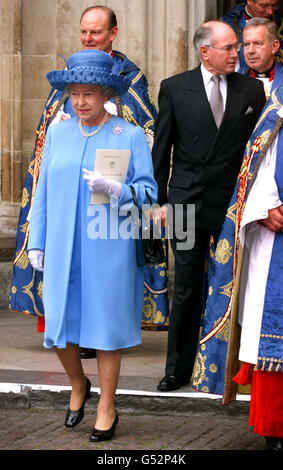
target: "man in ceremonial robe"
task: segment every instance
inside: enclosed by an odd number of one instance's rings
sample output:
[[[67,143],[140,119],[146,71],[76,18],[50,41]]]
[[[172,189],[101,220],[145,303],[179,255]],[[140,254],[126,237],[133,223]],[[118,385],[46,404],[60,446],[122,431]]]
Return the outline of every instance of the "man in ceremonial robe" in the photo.
[[[60,91],[53,88],[48,97],[37,129],[35,145],[23,191],[22,206],[19,218],[17,233],[16,248],[9,308],[12,310],[27,313],[38,317],[38,331],[44,331],[44,311],[42,301],[42,273],[33,270],[28,260],[26,249],[29,227],[28,216],[32,204],[38,178],[45,137],[49,125],[68,118],[74,115],[70,101],[67,95]],[[131,85],[128,91],[113,101],[109,101],[106,106],[108,111],[112,114],[117,114],[132,124],[142,126],[150,146],[152,148],[154,133],[154,125],[156,117],[156,110],[152,100],[147,80],[139,68],[122,53],[112,49],[112,44],[118,33],[117,23],[115,13],[109,8],[102,6],[88,7],[81,15],[80,26],[81,41],[84,49],[100,49],[112,55],[114,61],[113,72],[121,74],[131,80]],[[153,267],[145,267],[144,300],[142,323],[143,329],[163,330],[168,328],[168,312],[167,265],[164,263]]]
[[[202,321],[202,330],[198,355],[194,376],[194,387],[200,391],[223,395],[223,403],[227,404],[236,399],[240,386],[251,384],[251,398],[249,424],[253,427],[255,432],[265,437],[268,449],[283,450],[283,297],[282,293],[283,267],[282,257],[283,239],[283,84],[272,92],[245,150],[243,161],[233,196],[230,202],[216,250],[211,249],[208,273],[208,297]]]
[[[246,63],[248,64],[247,75],[257,78],[263,82],[267,100],[269,98],[272,91],[283,83],[283,65],[276,61],[276,55],[280,46],[280,42],[278,38],[278,28],[276,23],[264,18],[252,18],[245,26],[243,34],[243,49]]]
[[[278,27],[278,32],[280,43],[280,47],[277,52],[276,59],[279,63],[283,64],[283,21],[278,10],[278,0],[247,0],[245,3],[237,5],[224,15],[222,19],[232,27],[236,33],[241,43],[243,43],[243,31],[245,26],[250,19],[254,17],[268,18],[275,22]],[[236,70],[242,73],[246,73],[247,69],[243,49],[241,49],[239,53],[239,62]]]

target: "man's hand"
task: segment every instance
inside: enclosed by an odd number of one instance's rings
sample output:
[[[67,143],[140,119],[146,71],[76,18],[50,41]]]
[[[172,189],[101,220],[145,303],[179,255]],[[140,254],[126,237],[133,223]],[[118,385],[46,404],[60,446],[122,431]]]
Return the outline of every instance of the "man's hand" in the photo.
[[[152,213],[152,217],[155,223],[159,225],[163,228],[166,228],[167,224],[167,219],[168,207],[165,205],[162,206],[153,208]]]
[[[276,208],[268,210],[268,216],[266,219],[262,219],[257,222],[261,225],[264,226],[270,230],[275,232],[279,232],[283,231],[283,205],[280,206]]]
[[[63,121],[67,120],[71,117],[69,116],[71,115],[64,113],[63,112],[60,118],[60,122]]]

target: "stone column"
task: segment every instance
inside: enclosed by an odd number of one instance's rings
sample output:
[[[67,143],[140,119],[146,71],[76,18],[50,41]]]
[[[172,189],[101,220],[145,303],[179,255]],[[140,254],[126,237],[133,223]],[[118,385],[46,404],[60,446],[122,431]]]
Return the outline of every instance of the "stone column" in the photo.
[[[57,42],[63,29],[56,26],[57,10],[57,0],[49,0],[48,2],[41,0],[23,0],[23,29],[22,36],[23,40],[22,57],[23,83],[23,92],[22,100],[23,120],[22,124],[23,140],[22,144],[23,150],[23,184],[28,168],[29,162],[33,152],[36,135],[36,131],[45,102],[50,92],[51,88],[46,78],[46,73],[51,70],[56,68],[57,52]],[[71,34],[75,28],[70,28],[70,22],[69,24],[70,34],[65,36],[65,43],[69,44],[72,38]],[[65,63],[61,58],[58,67],[63,68]]]
[[[175,74],[186,70],[187,66],[187,48],[188,44],[187,39],[188,5],[188,0],[177,0],[173,2],[169,0],[148,0],[148,30],[149,28],[147,51],[148,49],[148,79],[151,84],[154,99],[156,103],[161,80]]]
[[[0,232],[11,233],[15,232],[22,190],[22,136],[21,132],[22,116],[22,31],[21,27],[22,23],[22,0],[1,0],[0,9],[0,70],[1,90],[0,94],[1,108],[1,188],[0,211]]]
[[[217,4],[216,0],[188,0],[189,7],[188,30],[188,42],[190,46],[188,56],[188,69],[195,67],[197,65],[197,61],[195,53],[193,47],[193,38],[195,31],[203,22],[208,20],[217,18]]]
[[[194,33],[198,26],[205,20],[217,18],[217,0],[148,0],[148,27],[147,50],[147,74],[155,102],[156,102],[160,83],[161,80],[175,74],[196,66],[197,62],[192,43]]]

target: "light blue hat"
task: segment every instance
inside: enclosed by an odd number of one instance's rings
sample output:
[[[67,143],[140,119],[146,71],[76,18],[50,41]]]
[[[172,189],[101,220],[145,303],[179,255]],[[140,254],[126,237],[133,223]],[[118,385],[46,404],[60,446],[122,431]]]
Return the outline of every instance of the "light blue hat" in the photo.
[[[67,85],[74,83],[83,84],[105,85],[114,89],[118,95],[121,95],[127,91],[130,85],[131,81],[121,75],[112,72],[113,62],[113,58],[107,53],[100,50],[88,49],[77,52],[68,58],[67,65],[68,68],[64,70],[56,70],[49,72],[46,76],[51,85],[56,89],[63,91]]]

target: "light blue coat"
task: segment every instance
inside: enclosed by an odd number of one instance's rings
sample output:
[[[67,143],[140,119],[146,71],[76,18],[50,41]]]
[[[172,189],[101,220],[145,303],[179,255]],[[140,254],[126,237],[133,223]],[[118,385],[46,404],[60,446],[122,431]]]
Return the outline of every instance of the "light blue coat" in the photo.
[[[129,185],[135,188],[139,205],[146,203],[145,189],[154,202],[157,197],[157,186],[153,176],[152,162],[148,144],[141,128],[127,123],[114,115],[95,136],[88,138],[82,137],[76,117],[53,126],[48,129],[39,178],[31,213],[28,249],[40,249],[44,251],[43,300],[45,315],[45,333],[44,344],[47,348],[54,346],[64,348],[68,342],[103,350],[111,350],[133,346],[140,343],[140,335],[143,300],[143,269],[137,267],[135,253],[135,242],[133,238],[123,239],[118,235],[118,239],[109,239],[110,227],[109,222],[121,208],[133,206],[132,194]],[[102,209],[107,215],[107,227],[98,227],[106,238],[95,238],[95,227],[99,219],[94,206],[89,205],[91,194],[83,177],[82,167],[93,171],[96,149],[128,149],[131,153],[126,183],[122,185],[122,194],[116,206],[111,204],[103,205]],[[129,218],[128,214],[118,217],[118,227]]]

